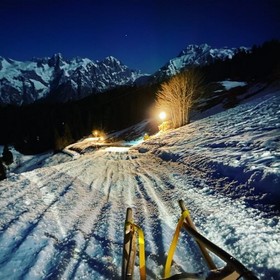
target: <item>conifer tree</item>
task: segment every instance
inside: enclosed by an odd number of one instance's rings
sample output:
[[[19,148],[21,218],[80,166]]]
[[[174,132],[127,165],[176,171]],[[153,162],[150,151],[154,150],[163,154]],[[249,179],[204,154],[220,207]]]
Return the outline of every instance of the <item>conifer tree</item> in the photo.
[[[0,180],[2,180],[6,179],[6,169],[2,161],[2,159],[0,159]]]
[[[3,162],[7,165],[9,165],[13,163],[13,155],[11,151],[9,150],[8,145],[5,145],[3,151],[2,156],[3,156],[2,158]]]

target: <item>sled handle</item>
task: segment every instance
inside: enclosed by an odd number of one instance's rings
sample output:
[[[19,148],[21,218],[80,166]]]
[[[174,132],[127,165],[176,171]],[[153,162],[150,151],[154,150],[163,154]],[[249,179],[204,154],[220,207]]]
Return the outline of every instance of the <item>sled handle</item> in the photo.
[[[207,250],[205,246],[198,240],[196,240],[196,241],[198,245],[202,255],[207,265],[210,270],[217,269],[217,268]],[[190,227],[194,230],[197,231],[195,226],[190,215],[188,215],[185,219],[185,220]],[[187,210],[186,206],[185,205],[183,199],[179,200],[179,204],[182,211],[183,212]]]
[[[192,221],[191,220],[190,215],[188,215],[186,224],[184,222],[184,227],[188,233],[192,236],[203,250],[207,252],[207,255],[209,255],[208,251],[206,251],[206,248],[212,252],[217,256],[227,263],[227,265],[219,272],[226,272],[229,271],[229,273],[234,273],[239,274],[234,276],[236,280],[240,277],[243,277],[248,280],[258,280],[258,279],[253,272],[249,270],[241,263],[228,253],[221,248],[216,245],[202,235],[196,230]],[[213,277],[208,279],[217,279],[217,276],[214,275],[220,271],[216,269],[210,269]],[[186,208],[182,199],[181,201],[180,199],[179,204],[182,210]],[[232,277],[227,279],[233,279]],[[211,260],[213,263],[212,259]]]
[[[122,262],[122,279],[125,280],[132,280],[133,278],[134,267],[136,252],[136,234],[132,229],[131,224],[133,223],[132,208],[127,208],[125,224],[124,231],[123,253]]]
[[[126,218],[124,228],[123,256],[122,259],[122,280],[131,280],[133,279],[135,260],[136,255],[137,251],[137,234],[138,236],[139,261],[140,279],[142,280],[146,280],[145,252],[145,242],[144,233],[142,229],[138,225],[134,224],[133,219],[132,210],[131,208],[127,208]]]

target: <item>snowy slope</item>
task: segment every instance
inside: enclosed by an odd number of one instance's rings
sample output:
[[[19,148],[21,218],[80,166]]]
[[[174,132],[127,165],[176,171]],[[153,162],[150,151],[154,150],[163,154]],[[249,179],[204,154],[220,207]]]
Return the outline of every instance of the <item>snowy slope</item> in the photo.
[[[142,151],[151,151],[157,155],[164,159],[177,161],[198,169],[203,170],[211,176],[216,184],[217,179],[223,178],[227,178],[231,181],[229,186],[225,186],[225,180],[221,186],[215,184],[215,188],[218,188],[232,196],[236,196],[240,197],[249,195],[250,199],[255,200],[255,195],[260,194],[262,200],[269,201],[280,201],[280,180],[279,176],[280,164],[280,99],[279,95],[280,91],[270,88],[261,93],[260,97],[237,107],[203,119],[169,133],[162,139],[159,135],[160,139],[156,138],[143,144],[140,149]]]
[[[166,134],[159,135],[133,148],[112,147],[85,154],[72,161],[11,176],[0,183],[0,279],[120,279],[123,230],[123,223],[127,207],[133,207],[136,221],[145,231],[148,280],[161,278],[166,255],[180,212],[177,201],[182,198],[188,207],[199,231],[240,260],[261,279],[279,279],[280,271],[280,232],[279,213],[272,204],[279,203],[279,187],[280,167],[279,156],[280,129],[279,125],[280,103],[279,90],[266,90],[257,99],[249,100],[235,108],[197,121],[189,125]],[[183,233],[174,259],[173,272],[184,271],[192,272],[199,271],[206,272],[206,268],[194,244]],[[136,280],[138,272],[136,268]]]

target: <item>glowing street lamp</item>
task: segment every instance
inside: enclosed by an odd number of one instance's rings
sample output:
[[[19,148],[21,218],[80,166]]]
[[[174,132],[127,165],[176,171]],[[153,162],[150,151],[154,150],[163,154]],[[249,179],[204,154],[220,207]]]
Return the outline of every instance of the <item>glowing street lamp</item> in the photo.
[[[163,110],[159,115],[160,121],[161,119],[161,124],[158,126],[159,130],[159,132],[163,132],[168,130],[169,126],[169,125],[168,121],[165,121],[166,117],[167,119],[167,115]]]
[[[166,118],[166,113],[165,112],[161,112],[159,115],[159,117],[163,122]]]

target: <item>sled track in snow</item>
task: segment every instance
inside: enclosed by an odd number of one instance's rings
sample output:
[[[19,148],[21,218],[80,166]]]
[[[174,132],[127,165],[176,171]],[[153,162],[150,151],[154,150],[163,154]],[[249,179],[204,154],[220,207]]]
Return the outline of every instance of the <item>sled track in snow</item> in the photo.
[[[207,187],[204,176],[198,177],[198,171],[194,173],[190,171],[187,179],[184,175],[187,171],[183,165],[176,163],[163,161],[149,154],[142,154],[132,150],[121,153],[117,153],[101,151],[82,156],[76,160],[50,168],[42,168],[13,177],[0,186],[1,199],[0,204],[0,279],[9,279],[36,279],[120,279],[124,220],[127,206],[133,208],[135,222],[143,228],[146,238],[146,251],[148,279],[155,279],[161,275],[165,258],[180,212],[177,202],[182,197],[189,207],[198,226],[209,238],[241,260],[250,268],[265,275],[267,269],[261,266],[265,261],[267,266],[278,265],[279,259],[275,258],[275,247],[270,256],[264,246],[272,246],[278,241],[265,239],[261,241],[255,237],[252,225],[261,228],[268,225],[259,217],[256,222],[257,210],[246,210],[242,204],[231,205],[230,201],[222,197],[216,198]],[[182,269],[192,272],[205,270],[205,266],[193,243],[188,244],[189,238],[181,238],[174,260],[176,272]],[[257,252],[250,252],[251,248],[246,248],[249,238],[251,243],[258,243]],[[224,220],[220,215],[221,211],[233,215],[233,221]],[[259,257],[258,264],[250,263],[257,253]],[[248,229],[247,235],[243,234],[244,227]],[[277,227],[272,234],[280,233]],[[135,279],[139,270],[135,269]],[[236,218],[238,212],[241,221]]]

